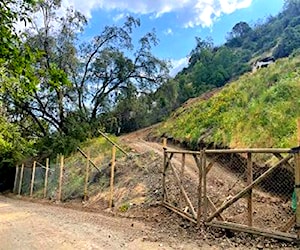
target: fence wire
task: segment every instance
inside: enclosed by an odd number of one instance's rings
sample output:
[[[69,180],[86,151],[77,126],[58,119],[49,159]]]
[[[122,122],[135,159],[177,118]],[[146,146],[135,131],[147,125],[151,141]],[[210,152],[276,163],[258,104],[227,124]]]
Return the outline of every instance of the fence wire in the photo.
[[[165,201],[173,207],[181,211],[188,212],[191,217],[195,218],[195,214],[191,213],[189,203],[183,198],[182,191],[183,187],[198,217],[198,211],[201,215],[197,219],[219,221],[254,227],[268,230],[295,233],[294,228],[287,226],[295,214],[293,206],[293,202],[295,167],[294,157],[276,150],[272,150],[268,153],[245,152],[239,153],[221,150],[203,151],[203,153],[189,151],[185,164],[185,172],[181,173],[182,163],[180,159],[185,151],[175,151],[169,150],[166,155],[165,188]],[[171,163],[180,179],[180,183],[173,172],[168,159],[172,155]],[[220,212],[218,216],[213,216],[220,208]],[[201,171],[199,174],[199,164],[201,167]],[[238,196],[242,197],[235,200]],[[200,181],[202,183],[199,188]]]
[[[63,166],[61,188],[61,201],[64,201],[74,199],[83,199],[85,195],[87,197],[94,194],[102,188],[107,188],[109,181],[108,181],[110,174],[110,159],[107,154],[103,157],[97,150],[91,150],[90,155],[90,159],[88,171],[87,188],[85,188],[85,184],[87,167],[87,160],[84,156],[76,157],[69,157],[67,160],[63,160]],[[38,198],[44,198],[56,201],[59,199],[60,175],[62,162],[61,161],[60,156],[56,156],[58,158],[49,160],[49,165],[47,179],[46,176],[46,162],[36,162],[36,166],[34,176],[33,191],[32,196]],[[14,191],[22,195],[30,195],[33,170],[33,166],[28,164],[24,166],[23,173],[22,175],[21,166],[18,167],[18,173],[16,177]],[[45,188],[45,182],[47,182],[46,191]],[[98,166],[94,165],[97,161]]]
[[[292,198],[294,187],[294,167],[293,158],[286,163],[279,166],[267,176],[257,185],[252,190],[252,199],[250,202],[249,193],[244,196],[235,202],[221,213],[225,221],[232,222],[245,225],[249,225],[249,215],[248,204],[252,201],[253,226],[264,229],[281,230],[282,226],[293,216],[292,203]],[[217,208],[219,208],[258,178],[265,174],[271,167],[279,162],[285,156],[270,154],[252,154],[252,174],[249,172],[247,162],[247,154],[208,154],[208,162],[215,161],[214,165],[207,174],[207,195],[212,201]],[[208,214],[212,214],[211,209]]]

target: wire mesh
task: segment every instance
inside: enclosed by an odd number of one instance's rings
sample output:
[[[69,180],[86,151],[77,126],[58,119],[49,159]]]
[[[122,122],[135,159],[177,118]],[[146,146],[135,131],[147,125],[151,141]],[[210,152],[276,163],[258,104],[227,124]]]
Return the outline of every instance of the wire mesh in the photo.
[[[92,150],[90,156],[89,169],[87,185],[88,193],[85,194],[85,186],[87,159],[84,157],[70,157],[66,160],[63,160],[62,183],[61,182],[62,187],[61,200],[64,201],[74,199],[83,199],[84,195],[92,194],[98,191],[102,187],[107,187],[109,176],[109,172],[106,176],[105,171],[101,171],[99,168],[105,169],[109,171],[110,160],[108,157],[104,157],[99,158],[99,154],[97,154],[96,150]],[[59,199],[59,192],[61,164],[62,164],[60,156],[55,159],[51,159],[49,163],[48,174],[46,179],[46,162],[37,162],[36,164],[33,189],[33,197],[44,198],[50,199],[55,201]],[[24,166],[20,195],[30,195],[32,176],[32,165]],[[16,178],[16,183],[15,192],[18,193],[19,189],[21,175],[21,166],[19,166],[18,176]],[[99,164],[98,168],[95,164],[95,160]],[[46,191],[45,188],[45,184],[47,178]]]
[[[249,154],[245,153],[238,154],[222,153],[217,154],[207,154],[207,167],[212,161],[214,163],[211,169],[207,174],[206,178],[207,186],[207,196],[213,203],[216,209],[221,207],[259,178],[262,179],[253,189],[247,192],[239,199],[223,211],[221,214],[224,220],[228,222],[232,222],[245,225],[249,225],[264,229],[279,230],[290,218],[293,214],[291,204],[294,182],[293,159],[283,164],[278,164],[286,155],[266,153],[254,154],[251,155],[251,160],[248,160]],[[213,213],[213,209],[209,209],[209,216]],[[270,168],[277,166],[270,173]],[[249,198],[252,191],[252,199]],[[251,163],[251,169],[250,171],[249,162]],[[250,211],[251,203],[253,208]],[[263,174],[267,176],[262,178]],[[253,222],[251,219],[252,214]]]
[[[195,155],[196,159],[192,155],[176,154],[169,161],[166,173],[166,190],[167,202],[171,205],[180,210],[190,214],[193,218],[197,216],[199,205],[199,196],[197,195],[199,190],[199,169],[197,163],[200,159]],[[192,209],[190,206],[191,203]]]

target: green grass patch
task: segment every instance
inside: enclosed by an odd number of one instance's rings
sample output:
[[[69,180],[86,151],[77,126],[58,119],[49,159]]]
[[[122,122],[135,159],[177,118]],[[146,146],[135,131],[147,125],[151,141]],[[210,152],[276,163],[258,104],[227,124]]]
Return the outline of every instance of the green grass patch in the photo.
[[[180,141],[186,141],[192,144],[196,144],[200,137],[203,142],[209,144],[222,145],[234,148],[239,147],[292,147],[296,145],[296,120],[300,115],[300,57],[279,60],[274,64],[267,68],[261,69],[254,73],[248,73],[237,80],[226,86],[217,94],[208,100],[195,103],[184,109],[180,108],[156,131],[158,135],[166,134]]]

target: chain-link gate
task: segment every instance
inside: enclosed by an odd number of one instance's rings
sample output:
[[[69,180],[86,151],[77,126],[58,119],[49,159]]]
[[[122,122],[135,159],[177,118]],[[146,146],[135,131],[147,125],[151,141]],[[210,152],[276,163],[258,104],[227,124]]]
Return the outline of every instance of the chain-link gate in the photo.
[[[300,187],[296,176],[299,176],[299,156],[298,149],[249,149],[221,150],[179,151],[164,149],[164,156],[163,187],[164,193],[163,204],[171,210],[196,223],[220,227],[229,229],[270,236],[286,240],[294,240],[298,238],[298,229],[295,225],[297,212],[300,208],[297,204],[297,193]]]

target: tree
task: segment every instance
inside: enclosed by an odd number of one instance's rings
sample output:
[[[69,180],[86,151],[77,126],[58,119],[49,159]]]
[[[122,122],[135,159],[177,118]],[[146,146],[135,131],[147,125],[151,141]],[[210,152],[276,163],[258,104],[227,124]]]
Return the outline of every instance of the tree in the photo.
[[[213,49],[213,42],[211,38],[207,38],[206,40],[199,38],[201,37],[196,37],[196,47],[191,51],[190,56],[189,63],[189,67],[192,67],[199,59],[202,55],[203,53],[207,53],[208,51],[212,51]]]
[[[96,37],[91,44],[85,45],[82,49],[83,55],[88,55],[84,63],[82,77],[76,85],[78,93],[78,106],[85,112],[87,112],[87,101],[91,99],[90,107],[91,105],[90,116],[92,121],[96,120],[98,115],[103,111],[105,101],[109,101],[110,103],[114,103],[114,99],[123,88],[126,88],[129,83],[134,83],[137,92],[151,92],[161,84],[167,76],[167,67],[166,63],[160,60],[151,54],[151,48],[157,44],[156,36],[153,32],[149,32],[139,40],[139,47],[134,52],[131,34],[134,28],[140,25],[139,20],[129,17],[122,27],[106,27],[102,34]],[[127,55],[132,53],[133,57]],[[84,91],[85,87],[89,91]]]
[[[292,28],[293,27],[290,27],[286,28],[283,35],[281,40],[273,52],[273,55],[276,59],[289,56],[292,52],[300,47],[300,25],[298,25]]]
[[[242,21],[242,22],[237,23],[232,29],[232,30],[229,34],[227,40],[227,45],[230,47],[239,47],[243,44],[243,40],[245,40],[247,36],[251,36],[252,30],[248,23]]]
[[[7,98],[11,104],[10,112],[27,121],[32,127],[31,131],[36,130],[35,135],[41,137],[51,137],[54,132],[69,136],[78,136],[83,134],[82,129],[95,130],[101,121],[103,113],[113,110],[119,100],[118,95],[132,83],[135,93],[151,93],[162,84],[168,73],[167,64],[152,55],[151,50],[158,42],[154,32],[149,32],[140,39],[136,50],[131,37],[134,30],[140,25],[140,21],[129,16],[123,26],[108,26],[92,40],[78,46],[78,34],[83,30],[86,23],[85,17],[78,12],[70,9],[64,17],[58,18],[57,11],[60,7],[60,0],[43,0],[36,5],[36,11],[40,11],[44,17],[42,25],[33,22],[32,28],[27,31],[26,45],[37,52],[35,60],[31,65],[34,70],[38,88],[34,89],[29,98],[18,99],[10,92]]]
[[[18,123],[14,123],[7,113],[10,104],[5,101],[8,92],[13,93],[16,97],[25,99],[34,88],[34,82],[30,81],[32,78],[30,66],[28,66],[26,62],[30,62],[32,54],[30,52],[26,47],[21,47],[21,40],[14,26],[17,21],[29,22],[29,12],[32,5],[32,1],[26,0],[22,1],[2,0],[0,3],[0,149],[0,191],[12,188],[13,183],[14,169],[12,166],[32,152],[32,143],[35,141],[25,138]]]
[[[290,16],[295,16],[295,17],[299,16],[300,12],[300,1],[298,0],[285,0],[283,9],[284,9],[285,14],[289,15]]]
[[[231,34],[230,32],[231,36],[232,37],[243,37],[247,35],[250,31],[252,31],[251,27],[248,24],[248,23],[241,21],[243,22],[240,22],[236,24],[235,25],[232,29]]]

